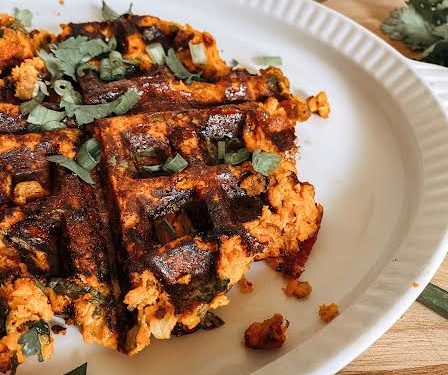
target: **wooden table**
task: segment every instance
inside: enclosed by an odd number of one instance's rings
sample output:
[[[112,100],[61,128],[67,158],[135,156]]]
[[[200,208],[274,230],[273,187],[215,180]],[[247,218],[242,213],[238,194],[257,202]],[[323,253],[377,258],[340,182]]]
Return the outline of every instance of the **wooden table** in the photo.
[[[448,375],[448,320],[443,318],[422,305],[416,302],[392,328],[371,347],[338,374],[342,375]],[[419,55],[410,50],[400,42],[392,41],[380,31],[379,27],[382,20],[388,16],[391,10],[404,5],[405,0],[323,0],[322,3],[348,16],[383,38],[408,57],[415,57]],[[434,278],[433,283],[448,290],[448,257]]]

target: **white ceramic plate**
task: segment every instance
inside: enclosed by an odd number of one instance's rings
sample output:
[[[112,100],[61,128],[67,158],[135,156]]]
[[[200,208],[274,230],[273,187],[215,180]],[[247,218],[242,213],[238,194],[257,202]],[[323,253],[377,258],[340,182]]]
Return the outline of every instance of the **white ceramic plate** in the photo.
[[[19,370],[19,374],[62,374],[88,360],[88,374],[192,374],[332,374],[350,362],[386,331],[411,304],[437,269],[446,253],[446,234],[448,219],[448,123],[440,98],[447,104],[448,84],[446,73],[441,68],[411,63],[376,37],[347,19],[311,1],[301,0],[240,0],[134,1],[134,11],[141,14],[150,13],[166,19],[187,22],[216,36],[225,57],[245,61],[256,55],[282,55],[285,71],[297,93],[309,95],[325,89],[332,103],[331,119],[327,121],[315,118],[298,128],[301,156],[298,165],[301,180],[309,180],[316,186],[317,198],[326,209],[318,241],[302,276],[313,285],[313,293],[305,303],[284,297],[281,278],[262,264],[254,265],[249,276],[254,285],[254,293],[242,296],[236,289],[230,293],[231,304],[218,312],[227,324],[219,329],[165,341],[155,341],[143,352],[132,358],[96,346],[83,344],[75,328],[67,335],[56,338],[54,358],[42,365],[30,360]],[[35,10],[35,26],[45,26],[55,30],[59,22],[91,20],[99,17],[98,0],[65,0],[65,5],[60,5],[57,0],[21,1],[1,1],[0,11],[10,11],[14,5]],[[275,312],[283,313],[291,322],[286,345],[280,351],[258,352],[245,350],[241,343],[244,330],[251,322],[271,316]],[[342,314],[327,327],[318,321],[318,304],[335,302],[342,308]],[[118,10],[128,8],[124,1],[110,0],[110,5]],[[441,82],[431,91],[426,81]]]

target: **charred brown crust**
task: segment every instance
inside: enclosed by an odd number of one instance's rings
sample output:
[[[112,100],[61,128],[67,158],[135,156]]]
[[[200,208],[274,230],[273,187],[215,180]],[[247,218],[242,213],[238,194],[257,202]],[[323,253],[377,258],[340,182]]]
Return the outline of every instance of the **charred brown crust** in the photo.
[[[322,218],[321,217],[319,221],[319,225],[314,235],[303,241],[300,241],[297,252],[285,254],[283,256],[273,259],[268,260],[269,265],[273,268],[278,272],[282,273],[282,276],[287,279],[298,279],[303,272],[305,264],[310,254],[317,239],[320,228],[320,222]]]
[[[261,72],[261,75],[251,75],[244,71],[233,71],[214,83],[202,82],[194,82],[190,85],[180,85],[166,66],[155,68],[140,76],[112,82],[104,82],[99,79],[96,73],[91,72],[80,78],[80,83],[83,93],[83,99],[86,104],[98,104],[105,100],[108,101],[116,99],[130,89],[134,89],[141,94],[140,100],[131,111],[135,113],[143,112],[147,113],[174,110],[196,108],[202,108],[230,103],[238,103],[248,101],[260,101],[269,97],[285,98],[289,94],[276,84],[272,84],[273,79],[277,82],[285,79],[279,70],[272,68]],[[213,91],[213,95],[208,94]]]

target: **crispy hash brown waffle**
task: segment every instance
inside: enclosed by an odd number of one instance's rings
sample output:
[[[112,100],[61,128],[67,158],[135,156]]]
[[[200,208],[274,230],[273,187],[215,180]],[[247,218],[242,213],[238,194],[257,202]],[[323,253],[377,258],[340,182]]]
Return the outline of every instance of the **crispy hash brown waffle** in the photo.
[[[192,332],[201,327],[210,327],[211,309],[228,304],[228,290],[243,277],[253,261],[268,259],[289,277],[298,277],[316,239],[323,211],[315,202],[313,185],[298,180],[295,164],[296,152],[295,123],[309,119],[310,113],[307,103],[290,93],[288,80],[279,69],[271,67],[254,74],[228,66],[220,57],[215,40],[210,34],[151,16],[138,16],[125,14],[110,21],[62,25],[62,32],[57,37],[44,31],[29,32],[11,16],[0,17],[0,372],[13,369],[31,354],[43,360],[51,356],[54,342],[49,330],[52,317],[59,316],[79,328],[85,340],[133,355],[149,345],[151,337],[164,339]],[[58,57],[55,46],[80,41],[84,43],[99,41],[110,49],[91,55],[86,70],[69,73],[66,65],[55,73],[53,64]],[[102,159],[87,179],[78,172],[79,151],[91,137],[96,141]],[[127,110],[106,110],[107,103],[119,103],[130,91],[139,96]],[[166,52],[166,65],[157,60],[146,47],[157,44]],[[113,59],[123,73],[104,78],[105,68]],[[42,118],[60,110],[65,103],[66,117],[45,122]],[[257,166],[263,157],[270,157],[273,164],[268,169]],[[53,161],[55,155],[75,165],[75,169]],[[193,52],[191,44],[202,47],[200,62]],[[67,96],[67,86],[73,87],[79,94]],[[36,105],[45,114],[36,119]],[[65,75],[63,94],[58,81]],[[35,105],[31,110],[24,111],[24,103]],[[90,121],[81,116],[94,112]]]

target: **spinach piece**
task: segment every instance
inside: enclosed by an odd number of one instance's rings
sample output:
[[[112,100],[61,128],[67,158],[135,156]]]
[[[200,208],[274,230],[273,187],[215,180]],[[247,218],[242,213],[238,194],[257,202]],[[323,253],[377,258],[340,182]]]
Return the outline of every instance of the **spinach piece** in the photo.
[[[22,347],[22,353],[26,356],[31,356],[37,354],[39,362],[43,362],[43,358],[41,344],[38,336],[45,336],[50,337],[50,332],[48,324],[44,320],[40,319],[40,320],[33,322],[29,327],[28,331],[24,332],[19,338],[18,342]]]
[[[69,170],[77,175],[81,179],[87,183],[93,185],[95,183],[91,176],[89,171],[80,166],[77,162],[69,158],[62,155],[55,155],[47,157],[47,160],[51,162],[59,165]]]
[[[102,6],[101,10],[104,22],[105,21],[114,21],[120,17],[121,15],[115,11],[103,0],[102,2]],[[124,14],[132,14],[132,11],[133,3],[130,3],[129,7],[126,13]]]

